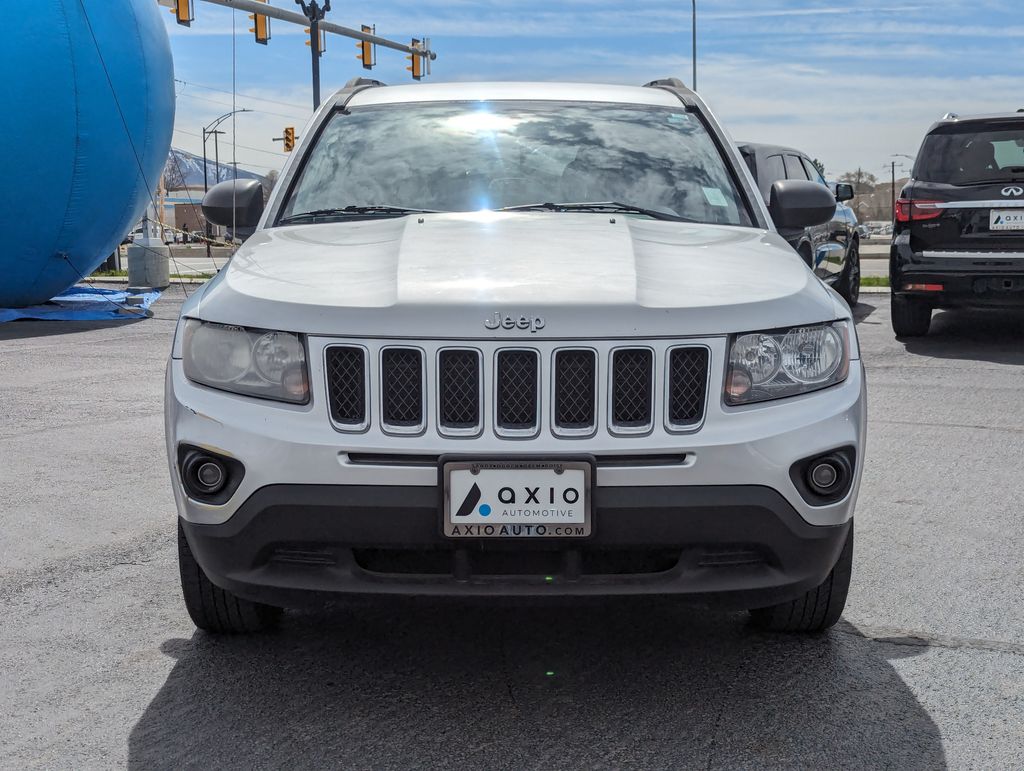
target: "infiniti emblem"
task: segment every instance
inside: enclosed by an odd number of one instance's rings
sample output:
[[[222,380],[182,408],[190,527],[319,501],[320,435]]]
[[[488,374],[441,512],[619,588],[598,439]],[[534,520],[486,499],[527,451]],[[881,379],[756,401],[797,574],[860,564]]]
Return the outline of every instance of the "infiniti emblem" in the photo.
[[[508,330],[517,329],[528,330],[533,334],[544,328],[546,324],[545,319],[539,316],[529,317],[525,315],[505,314],[496,311],[493,315],[484,320],[485,327],[490,330],[495,330],[500,328]]]
[[[1005,188],[1001,191],[1003,196],[1019,196],[1024,195],[1024,188],[1017,186],[1011,186]]]

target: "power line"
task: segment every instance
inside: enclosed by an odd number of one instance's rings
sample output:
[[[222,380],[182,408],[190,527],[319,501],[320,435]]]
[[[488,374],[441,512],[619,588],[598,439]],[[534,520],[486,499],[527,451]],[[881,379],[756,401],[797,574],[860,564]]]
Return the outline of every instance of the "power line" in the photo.
[[[230,107],[231,104],[215,100],[210,98],[187,93],[182,91],[177,94],[178,97],[186,97],[194,100],[198,100],[218,105],[224,107]],[[294,113],[290,114],[280,113],[262,109],[250,109],[250,112],[255,112],[290,119],[294,119],[297,117]]]
[[[242,92],[238,92],[238,96],[246,98],[295,108],[301,110],[305,113],[308,113],[308,108],[298,104],[282,101],[272,99]],[[185,86],[190,86],[231,95],[231,91],[207,85],[186,81],[179,79],[175,79],[176,82]]]
[[[237,147],[253,151],[272,155],[278,158],[281,158],[281,153],[274,151],[270,151],[260,148],[238,144]],[[200,134],[176,127],[173,131],[198,138],[201,138]]]

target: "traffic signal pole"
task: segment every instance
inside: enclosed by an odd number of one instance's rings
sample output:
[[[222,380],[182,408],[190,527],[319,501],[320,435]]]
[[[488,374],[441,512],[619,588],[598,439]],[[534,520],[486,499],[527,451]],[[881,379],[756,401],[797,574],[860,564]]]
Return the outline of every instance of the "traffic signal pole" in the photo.
[[[257,0],[202,0],[202,1],[254,14],[259,14],[286,22],[309,26],[312,55],[312,65],[314,100],[314,107],[320,107],[320,72],[319,59],[322,33],[334,34],[373,44],[380,47],[398,51],[421,58],[429,73],[429,63],[438,57],[428,46],[416,47],[390,40],[373,34],[336,24],[324,19],[324,14],[330,10],[330,0],[311,0],[294,0],[302,9],[303,13],[285,10]]]
[[[320,6],[317,0],[312,0],[308,3],[303,0],[294,0],[300,6],[309,23],[310,39],[309,43],[312,57],[312,85],[314,110],[318,109],[321,103],[320,74],[321,41],[320,32],[320,24],[326,13],[331,10],[330,0],[325,0],[324,5]]]

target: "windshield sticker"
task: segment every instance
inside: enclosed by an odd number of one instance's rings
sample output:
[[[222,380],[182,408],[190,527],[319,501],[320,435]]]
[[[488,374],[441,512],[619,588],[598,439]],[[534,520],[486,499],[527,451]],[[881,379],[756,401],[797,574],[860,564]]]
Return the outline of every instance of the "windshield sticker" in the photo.
[[[720,188],[714,187],[702,187],[703,192],[706,199],[711,206],[720,207],[726,207],[729,205],[727,200]]]
[[[670,113],[666,119],[669,124],[689,124],[691,119],[688,114]]]

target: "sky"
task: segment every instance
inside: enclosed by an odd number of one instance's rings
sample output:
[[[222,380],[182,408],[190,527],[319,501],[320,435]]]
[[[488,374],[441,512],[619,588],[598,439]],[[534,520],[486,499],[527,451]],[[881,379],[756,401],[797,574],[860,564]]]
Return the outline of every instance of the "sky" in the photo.
[[[803,0],[698,0],[698,90],[735,139],[791,145],[822,161],[830,178],[859,168],[884,178],[894,154],[914,155],[928,126],[949,111],[964,114],[1024,108],[1023,20],[1020,0],[847,0],[838,3]],[[437,54],[429,81],[554,80],[639,84],[669,75],[691,82],[691,4],[685,0],[516,0],[347,0],[336,2],[328,20],[350,27],[373,23],[379,35],[407,43],[411,37],[429,37]],[[195,0],[195,20],[190,28],[178,26],[168,9],[162,8],[173,47],[178,95],[174,146],[200,154],[202,127],[234,106],[253,110],[234,118],[237,146],[232,150],[232,120],[225,124],[220,157],[263,174],[284,164],[282,145],[271,140],[290,124],[300,131],[311,113],[310,54],[302,27],[272,20],[272,38],[266,47],[254,43],[247,14]],[[330,35],[321,62],[325,96],[352,77],[364,74],[394,85],[411,82],[404,53],[378,49],[378,66],[369,74],[357,62],[355,41]],[[298,8],[292,0],[269,0],[279,8]]]

